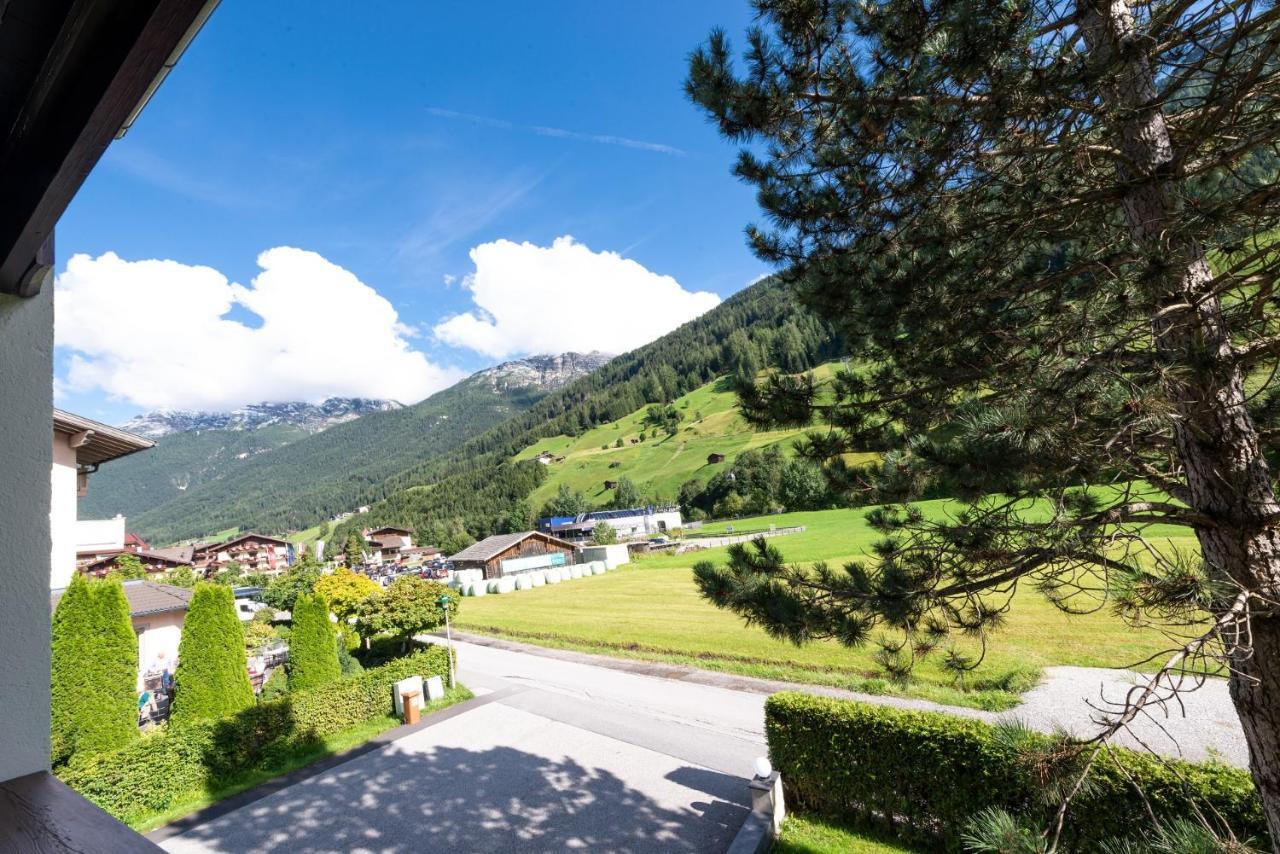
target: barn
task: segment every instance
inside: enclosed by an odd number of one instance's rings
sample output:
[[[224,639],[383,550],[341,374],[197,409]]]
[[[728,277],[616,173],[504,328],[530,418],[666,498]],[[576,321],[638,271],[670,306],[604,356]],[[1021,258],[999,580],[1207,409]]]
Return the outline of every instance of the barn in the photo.
[[[575,548],[573,544],[539,531],[528,531],[516,533],[491,536],[472,545],[449,558],[455,570],[482,569],[486,579],[499,578],[503,576],[528,570],[573,564],[575,559]]]

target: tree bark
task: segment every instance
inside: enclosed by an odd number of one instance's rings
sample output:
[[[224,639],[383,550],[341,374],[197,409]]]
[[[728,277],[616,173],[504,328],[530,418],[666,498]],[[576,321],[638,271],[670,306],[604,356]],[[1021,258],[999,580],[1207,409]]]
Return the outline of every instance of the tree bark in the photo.
[[[1115,123],[1116,144],[1130,163],[1119,175],[1124,188],[1123,205],[1130,237],[1149,257],[1162,257],[1164,275],[1152,276],[1146,288],[1153,310],[1152,335],[1156,349],[1175,367],[1164,385],[1176,413],[1173,430],[1193,509],[1215,522],[1194,529],[1211,576],[1255,596],[1248,632],[1231,658],[1230,692],[1249,746],[1251,774],[1261,796],[1273,845],[1280,851],[1280,617],[1271,603],[1280,601],[1280,534],[1271,521],[1280,510],[1255,424],[1248,411],[1244,381],[1217,296],[1213,294],[1214,277],[1201,242],[1179,223],[1179,198],[1169,172],[1175,156],[1155,82],[1150,41],[1139,31],[1125,0],[1079,0],[1078,12],[1092,63],[1109,77],[1108,91],[1102,93],[1103,107]]]

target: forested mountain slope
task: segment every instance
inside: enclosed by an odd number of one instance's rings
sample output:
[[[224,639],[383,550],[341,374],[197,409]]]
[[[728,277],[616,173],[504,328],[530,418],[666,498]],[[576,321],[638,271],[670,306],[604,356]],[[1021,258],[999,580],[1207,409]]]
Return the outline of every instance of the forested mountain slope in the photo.
[[[236,527],[274,532],[303,528],[386,495],[384,483],[406,469],[450,451],[475,436],[525,410],[553,390],[597,368],[609,359],[604,353],[532,357],[485,370],[408,408],[368,415],[268,452],[237,461],[220,475],[130,520],[130,528],[157,542],[167,542]]]
[[[387,498],[374,505],[368,515],[341,526],[334,536],[340,538],[355,524],[408,524],[429,536],[447,531],[454,543],[460,531],[475,539],[515,525],[532,507],[530,496],[548,479],[547,467],[526,457],[529,447],[552,436],[578,437],[599,426],[622,420],[651,404],[668,404],[724,375],[754,374],[771,365],[790,371],[801,371],[841,357],[845,349],[826,323],[799,310],[787,288],[768,278],[739,292],[714,309],[644,347],[618,357],[600,369],[538,402],[531,409],[475,438],[455,451],[401,472],[386,483]]]

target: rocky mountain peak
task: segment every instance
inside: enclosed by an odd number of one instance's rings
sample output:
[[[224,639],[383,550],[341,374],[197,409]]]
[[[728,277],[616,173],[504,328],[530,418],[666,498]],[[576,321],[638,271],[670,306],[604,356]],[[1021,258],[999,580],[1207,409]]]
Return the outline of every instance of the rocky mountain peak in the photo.
[[[608,362],[614,356],[598,351],[588,353],[536,354],[517,360],[506,362],[480,372],[475,376],[489,383],[495,391],[513,388],[537,387],[547,390],[554,390],[590,373]]]
[[[403,405],[395,401],[360,398],[342,398],[334,397],[317,404],[305,402],[262,402],[227,412],[172,410],[163,409],[140,415],[120,426],[124,429],[151,438],[158,438],[175,433],[208,430],[252,430],[279,424],[294,426],[314,433],[370,413],[400,409]]]

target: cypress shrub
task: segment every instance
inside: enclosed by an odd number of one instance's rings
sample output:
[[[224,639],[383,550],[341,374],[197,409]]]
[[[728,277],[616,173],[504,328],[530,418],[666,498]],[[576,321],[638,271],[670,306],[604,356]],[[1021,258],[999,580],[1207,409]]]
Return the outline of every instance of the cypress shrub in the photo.
[[[935,713],[909,711],[795,693],[772,695],[766,703],[766,731],[771,762],[782,775],[788,798],[795,806],[857,824],[889,824],[895,836],[958,851],[960,834],[977,812],[996,807],[1043,827],[1057,808],[1053,775],[1045,776],[1044,754],[1054,742],[1048,735],[1027,732],[1014,737],[982,722]],[[1064,851],[1096,851],[1104,841],[1126,838],[1146,825],[1148,808],[1162,820],[1202,814],[1234,831],[1239,838],[1267,838],[1260,800],[1248,772],[1218,764],[1192,764],[1116,748],[1096,762],[1087,784],[1072,801],[1064,828]]]
[[[320,687],[341,678],[341,671],[337,650],[337,637],[329,617],[329,608],[324,598],[319,595],[300,593],[296,598],[292,612],[292,630],[290,636],[289,659],[289,686],[291,691]]]
[[[95,755],[80,754],[56,772],[72,788],[120,820],[127,821],[169,809],[235,781],[237,776],[252,769],[274,767],[271,762],[320,743],[320,739],[372,719],[394,713],[393,683],[413,675],[446,676],[449,670],[447,650],[439,646],[432,646],[353,677],[258,704],[219,720],[196,720],[184,726],[159,729],[116,750]]]
[[[192,721],[226,717],[255,704],[247,669],[247,659],[243,644],[243,634],[235,609],[233,592],[229,587],[203,582],[196,585],[184,622],[179,649],[179,659],[175,675],[175,689],[170,725],[182,725]]]
[[[94,582],[77,572],[60,599],[52,619],[51,704],[51,758],[55,765],[65,762],[77,751],[98,752],[115,749],[137,736],[137,696],[138,648],[127,601],[118,577]]]
[[[110,577],[89,585],[93,609],[92,642],[81,675],[89,694],[85,707],[86,715],[81,725],[76,749],[96,752],[114,749],[138,737],[137,679],[138,675],[138,641],[132,625],[129,605],[119,578]]]
[[[83,574],[76,572],[59,600],[52,618],[51,663],[51,749],[53,764],[65,762],[76,750],[79,725],[86,711],[87,689],[82,677],[91,633],[93,604],[88,582]]]

